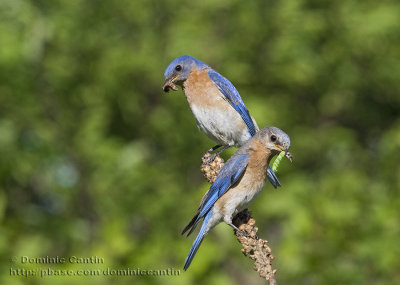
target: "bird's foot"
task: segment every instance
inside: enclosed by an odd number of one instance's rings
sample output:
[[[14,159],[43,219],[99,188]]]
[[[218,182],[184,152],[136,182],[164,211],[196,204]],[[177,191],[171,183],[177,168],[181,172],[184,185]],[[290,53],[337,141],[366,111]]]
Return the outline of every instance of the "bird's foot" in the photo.
[[[251,237],[250,234],[249,234],[246,232],[242,230],[241,230],[237,227],[231,223],[229,223],[227,224],[233,228],[235,232],[237,232],[242,235],[247,237]]]
[[[214,161],[214,160],[220,152],[216,151],[218,152],[213,153],[211,153],[222,146],[223,145],[217,145],[213,147],[206,151],[202,157],[202,159],[203,165],[207,165]]]
[[[213,153],[207,152],[203,155],[202,160],[204,165],[207,165],[213,162],[218,155],[218,153]]]
[[[223,145],[225,146],[220,145],[216,145],[208,150],[202,157],[203,165],[205,165],[209,164],[214,161],[217,156],[221,153],[228,148],[229,148],[233,145]],[[211,153],[216,150],[218,150],[214,153]],[[223,146],[222,147],[222,148],[219,147]],[[219,148],[221,149],[218,149]]]

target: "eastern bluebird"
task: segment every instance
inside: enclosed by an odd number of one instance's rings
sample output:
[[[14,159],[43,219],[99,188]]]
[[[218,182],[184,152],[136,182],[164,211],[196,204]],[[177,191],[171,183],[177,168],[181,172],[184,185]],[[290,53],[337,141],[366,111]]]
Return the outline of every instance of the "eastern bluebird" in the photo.
[[[248,206],[251,201],[257,196],[265,185],[266,171],[272,157],[282,151],[286,151],[286,156],[291,160],[291,155],[288,151],[290,144],[290,138],[286,133],[275,127],[263,127],[254,137],[239,148],[236,152],[226,163],[222,168],[215,181],[202,199],[199,207],[194,217],[184,229],[182,235],[189,230],[189,236],[203,217],[203,223],[199,232],[185,261],[184,270],[189,267],[201,243],[208,232],[219,223],[223,221],[236,230],[242,233],[232,222],[233,217]]]
[[[233,146],[240,147],[252,137],[259,129],[254,119],[249,113],[242,100],[238,92],[231,82],[204,63],[189,55],[184,55],[172,61],[166,69],[164,74],[165,78],[165,82],[163,89],[166,93],[169,89],[178,90],[176,85],[180,85],[182,88],[196,121],[198,128],[218,144],[212,148],[208,152],[213,151],[223,146],[220,150],[211,157],[210,161],[219,153],[228,148]],[[275,188],[281,185],[278,179],[272,169],[268,166],[268,179]]]

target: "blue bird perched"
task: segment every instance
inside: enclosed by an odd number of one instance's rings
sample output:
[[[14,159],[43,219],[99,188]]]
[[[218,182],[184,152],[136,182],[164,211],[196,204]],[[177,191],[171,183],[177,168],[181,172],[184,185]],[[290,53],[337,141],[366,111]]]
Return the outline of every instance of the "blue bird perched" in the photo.
[[[265,184],[266,175],[266,171],[273,156],[283,151],[286,153],[286,157],[291,160],[291,155],[288,150],[290,146],[290,138],[286,133],[275,127],[264,127],[251,139],[238,149],[234,155],[226,162],[217,176],[215,181],[202,199],[199,207],[194,217],[184,229],[182,234],[188,231],[189,236],[201,219],[204,219],[200,230],[185,261],[184,270],[188,269],[201,243],[208,232],[219,223],[223,221],[236,230],[242,233],[232,222],[233,217],[248,206],[251,201],[260,193]]]
[[[220,148],[218,151],[211,156],[208,162],[212,160],[225,149],[233,146],[240,147],[256,134],[259,129],[255,120],[250,114],[238,92],[231,82],[211,68],[210,66],[189,55],[185,55],[175,59],[169,64],[164,73],[165,79],[163,89],[166,93],[171,89],[177,91],[176,85],[181,86],[197,123],[198,128],[217,144],[217,145],[206,152],[211,152]],[[268,167],[267,173],[269,181],[275,188],[281,185],[278,179],[272,169]]]

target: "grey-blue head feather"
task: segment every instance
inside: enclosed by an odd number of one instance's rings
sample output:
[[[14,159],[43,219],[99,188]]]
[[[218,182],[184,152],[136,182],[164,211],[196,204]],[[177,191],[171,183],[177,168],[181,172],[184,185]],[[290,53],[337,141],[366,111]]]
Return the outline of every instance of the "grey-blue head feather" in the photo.
[[[179,76],[174,83],[178,83],[177,84],[181,83],[187,79],[189,75],[191,70],[195,67],[198,69],[203,69],[209,67],[209,66],[204,63],[193,57],[188,55],[184,55],[175,59],[170,63],[166,69],[164,74],[166,81],[170,80],[179,75]]]
[[[270,126],[262,128],[257,134],[261,137],[261,138],[264,143],[271,149],[274,149],[278,151],[286,151],[289,149],[290,145],[290,138],[285,132],[280,129],[276,127]],[[277,145],[279,148],[278,150],[276,147]]]

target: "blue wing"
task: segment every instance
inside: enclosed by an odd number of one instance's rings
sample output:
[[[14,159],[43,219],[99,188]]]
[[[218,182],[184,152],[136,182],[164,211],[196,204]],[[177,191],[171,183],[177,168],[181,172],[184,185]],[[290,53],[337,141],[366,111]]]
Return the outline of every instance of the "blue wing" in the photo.
[[[230,163],[223,167],[216,180],[212,185],[209,190],[206,194],[201,202],[199,216],[202,217],[207,213],[218,199],[220,197],[241,177],[247,165],[250,157],[247,153],[239,156],[234,160]]]
[[[209,190],[205,195],[202,200],[199,208],[196,214],[189,224],[185,228],[182,233],[183,234],[190,229],[188,235],[193,231],[200,219],[204,217],[208,213],[215,203],[223,194],[227,192],[232,185],[241,177],[248,164],[250,156],[247,154],[242,154],[233,159],[228,160],[221,170],[217,177],[215,181],[211,186]]]
[[[225,96],[228,101],[232,106],[240,115],[245,123],[248,129],[251,136],[254,136],[256,132],[256,129],[254,124],[249,113],[242,100],[239,93],[231,82],[221,75],[214,70],[210,69],[208,72],[209,77],[215,84],[221,93]]]

